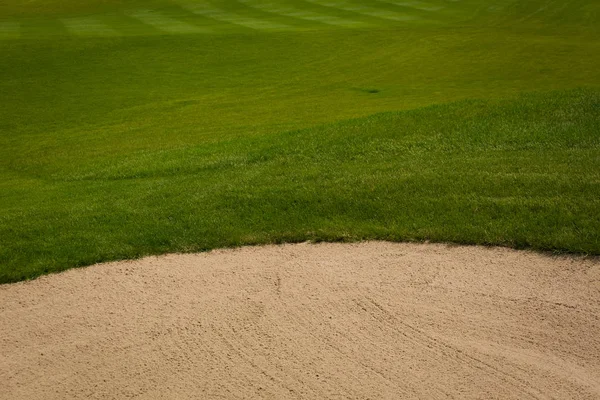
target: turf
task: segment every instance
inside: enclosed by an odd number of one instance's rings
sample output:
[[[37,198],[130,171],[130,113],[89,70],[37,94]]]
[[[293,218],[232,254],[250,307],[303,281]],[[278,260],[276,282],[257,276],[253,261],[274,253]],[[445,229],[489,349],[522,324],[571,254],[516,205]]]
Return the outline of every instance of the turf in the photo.
[[[7,1],[0,3],[0,264],[0,282],[16,281],[95,262],[177,251],[193,251],[246,244],[309,240],[390,239],[489,244],[600,255],[600,69],[599,10],[594,1],[406,1],[187,1]]]

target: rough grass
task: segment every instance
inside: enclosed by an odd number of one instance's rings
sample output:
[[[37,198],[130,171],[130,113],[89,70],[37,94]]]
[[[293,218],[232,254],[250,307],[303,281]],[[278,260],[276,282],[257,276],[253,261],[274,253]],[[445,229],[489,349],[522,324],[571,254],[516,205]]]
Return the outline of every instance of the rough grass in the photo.
[[[417,19],[400,23],[298,1],[280,4],[365,23],[360,29],[340,29],[315,22],[268,14],[233,1],[212,2],[228,12],[290,25],[291,31],[265,33],[196,16],[170,1],[45,1],[20,2],[9,0],[0,5],[0,81],[0,282],[11,282],[95,262],[177,251],[195,251],[225,246],[288,241],[382,239],[491,244],[600,255],[598,117],[600,46],[595,3],[587,0],[564,2],[498,0],[493,2],[431,0],[426,3],[443,8],[433,14],[418,9],[404,10]],[[214,34],[170,35],[126,16],[140,7],[155,9],[172,19],[216,30]],[[69,34],[59,19],[89,16],[119,33],[116,37],[80,37]],[[400,13],[401,7],[358,0],[351,2]]]
[[[445,241],[594,254],[600,254],[600,91],[574,90],[525,96],[508,102],[468,101],[410,111],[379,114],[316,128],[153,152],[137,152],[127,155],[104,158],[80,168],[65,169],[44,178],[15,175],[14,180],[3,180],[3,216],[0,220],[0,235],[4,238],[0,252],[0,279],[5,282],[34,277],[40,274],[94,262],[176,251],[197,251],[226,246],[308,240],[351,240],[368,239]]]

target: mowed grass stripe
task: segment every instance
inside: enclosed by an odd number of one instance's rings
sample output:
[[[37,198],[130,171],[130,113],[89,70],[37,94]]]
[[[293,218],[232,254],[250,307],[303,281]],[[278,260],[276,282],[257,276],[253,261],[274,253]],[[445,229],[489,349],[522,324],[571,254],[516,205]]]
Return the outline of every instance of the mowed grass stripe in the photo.
[[[448,24],[460,18],[465,16],[461,11],[446,4],[432,3],[427,3],[419,1],[403,0],[373,0],[376,1],[379,7],[384,8],[417,17],[418,23]]]
[[[403,22],[419,19],[419,17],[415,15],[404,14],[397,12],[354,4],[343,1],[319,0],[305,0],[311,3],[322,6],[351,12],[381,19]]]
[[[116,36],[120,33],[105,23],[93,17],[81,17],[79,18],[65,18],[60,20],[69,32],[75,35],[82,36]]]
[[[8,21],[6,22],[0,22],[0,40],[5,39],[17,39],[21,37],[21,26],[19,22]]]
[[[164,34],[162,30],[158,29],[154,26],[146,23],[123,12],[118,13],[104,14],[102,16],[102,21],[118,30],[119,34],[123,36],[142,36],[159,35]]]
[[[280,30],[295,29],[288,25],[263,19],[261,19],[229,12],[215,7],[210,4],[202,2],[197,2],[189,3],[180,3],[180,6],[195,14],[210,18],[219,21],[241,26],[256,30]]]
[[[366,22],[351,20],[330,15],[322,14],[312,11],[299,9],[294,7],[281,5],[272,3],[263,3],[259,0],[239,0],[239,2],[256,9],[265,12],[308,21],[343,27],[351,27],[366,26]]]
[[[425,11],[433,12],[441,10],[445,7],[442,6],[429,4],[417,1],[405,1],[383,0],[375,0],[381,3],[383,3],[409,8]]]
[[[158,12],[150,10],[138,10],[127,15],[137,19],[142,22],[164,32],[175,34],[209,33],[211,30],[207,28],[198,26],[170,17]]]

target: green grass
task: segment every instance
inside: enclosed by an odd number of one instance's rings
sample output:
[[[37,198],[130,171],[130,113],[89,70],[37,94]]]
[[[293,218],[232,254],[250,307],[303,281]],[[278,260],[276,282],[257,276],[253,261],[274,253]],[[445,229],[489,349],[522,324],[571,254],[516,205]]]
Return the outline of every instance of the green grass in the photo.
[[[308,240],[421,240],[498,245],[600,255],[600,35],[599,8],[593,0],[568,1],[398,1],[401,5],[376,0],[330,1],[212,1],[198,13],[185,2],[124,0],[104,1],[10,0],[0,3],[0,269],[0,282],[12,282],[91,263],[177,251],[197,251],[226,246]],[[153,17],[144,21],[131,16],[149,14]]]

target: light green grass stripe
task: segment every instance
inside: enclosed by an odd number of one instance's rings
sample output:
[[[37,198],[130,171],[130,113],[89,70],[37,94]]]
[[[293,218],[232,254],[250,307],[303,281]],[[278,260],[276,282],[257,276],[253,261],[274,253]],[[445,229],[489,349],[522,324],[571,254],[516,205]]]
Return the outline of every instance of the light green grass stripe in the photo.
[[[367,25],[366,23],[318,13],[313,11],[303,10],[289,6],[284,6],[280,4],[272,3],[264,3],[259,0],[239,0],[239,2],[251,7],[265,12],[303,20],[312,21],[330,25],[345,27],[354,27]]]
[[[116,30],[104,23],[92,17],[82,17],[78,18],[66,18],[60,20],[71,34],[82,36],[116,36],[120,34]]]
[[[209,29],[201,27],[182,21],[172,18],[151,10],[137,10],[137,11],[129,13],[130,16],[142,22],[155,28],[168,33],[177,34],[206,33],[210,32]]]
[[[406,7],[424,11],[432,11],[430,12],[438,11],[444,8],[443,6],[429,4],[417,1],[405,1],[383,0],[375,0],[382,3],[395,5],[403,7]]]
[[[0,22],[0,40],[5,39],[18,39],[21,35],[21,27],[19,22],[8,21],[6,22]]]
[[[221,9],[217,8],[210,4],[202,2],[186,2],[181,4],[182,7],[195,14],[210,18],[216,20],[246,27],[251,29],[260,30],[270,30],[293,29],[291,26],[266,20],[241,15],[225,11]]]
[[[413,15],[409,15],[387,10],[379,9],[371,7],[348,3],[344,1],[318,0],[305,0],[311,3],[318,5],[351,12],[377,18],[396,21],[410,21],[420,18]]]

